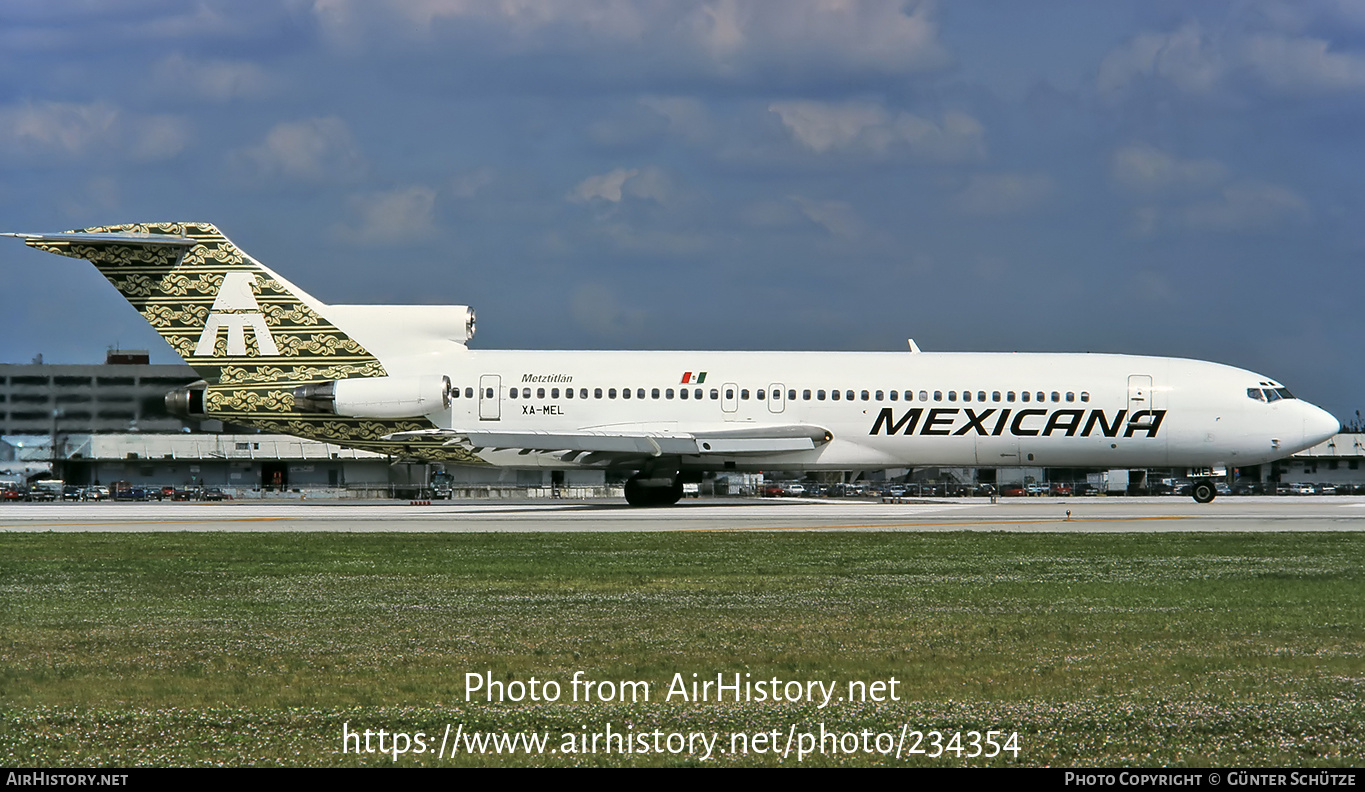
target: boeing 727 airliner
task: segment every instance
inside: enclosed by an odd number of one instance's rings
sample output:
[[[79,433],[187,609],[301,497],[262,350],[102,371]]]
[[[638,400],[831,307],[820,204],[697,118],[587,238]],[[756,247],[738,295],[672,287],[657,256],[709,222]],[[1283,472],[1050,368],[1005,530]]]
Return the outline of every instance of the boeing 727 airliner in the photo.
[[[1174,358],[1097,354],[925,353],[837,353],[573,351],[486,351],[467,348],[475,329],[474,312],[465,306],[326,306],[239,250],[211,224],[163,223],[100,227],[55,234],[12,234],[33,248],[90,261],[204,379],[167,395],[172,411],[416,459],[527,468],[584,467],[630,471],[625,494],[632,505],[668,505],[681,498],[682,484],[708,471],[853,470],[924,466],[1191,467],[1208,469],[1273,461],[1323,441],[1339,431],[1339,421],[1266,376],[1214,363]],[[1216,488],[1207,477],[1193,487],[1196,501],[1212,501]]]

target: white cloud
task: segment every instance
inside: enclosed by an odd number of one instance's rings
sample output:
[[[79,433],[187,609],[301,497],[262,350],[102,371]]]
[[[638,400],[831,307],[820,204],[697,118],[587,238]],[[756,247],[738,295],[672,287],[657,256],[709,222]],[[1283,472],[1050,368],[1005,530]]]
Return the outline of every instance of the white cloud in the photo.
[[[693,143],[705,141],[714,135],[713,122],[705,106],[700,100],[690,97],[664,97],[653,96],[641,98],[640,105],[662,117],[667,121],[669,131]]]
[[[493,183],[496,177],[496,173],[493,168],[485,166],[477,169],[459,174],[453,179],[451,184],[453,196],[460,199],[468,199],[472,197],[485,187]]]
[[[588,177],[578,184],[569,195],[569,200],[581,203],[588,203],[595,199],[618,203],[622,200],[623,187],[626,181],[639,174],[639,169],[628,169],[617,168],[607,173]]]
[[[1291,189],[1262,182],[1244,181],[1228,185],[1217,198],[1196,203],[1184,208],[1181,213],[1185,225],[1195,229],[1230,232],[1264,231],[1306,221],[1310,214],[1308,202]]]
[[[338,229],[341,237],[371,243],[386,242],[402,242],[406,239],[427,237],[434,233],[433,214],[436,192],[426,187],[416,185],[387,191],[374,192],[350,197],[350,205],[357,219],[355,223]]]
[[[267,133],[265,140],[258,146],[239,151],[235,157],[247,165],[256,176],[267,178],[284,178],[305,181],[347,181],[364,172],[364,161],[346,124],[337,117],[325,117],[278,124]]]
[[[1183,94],[1206,97],[1230,89],[1235,76],[1245,75],[1271,91],[1290,95],[1365,90],[1365,55],[1333,51],[1329,41],[1305,36],[1290,36],[1277,31],[1252,33],[1237,31],[1206,33],[1198,23],[1188,23],[1170,33],[1141,33],[1109,54],[1101,64],[1096,84],[1101,94],[1112,99],[1120,98],[1136,80],[1154,80],[1170,84]]]
[[[835,104],[811,101],[773,102],[768,109],[780,117],[784,125],[800,144],[819,154],[843,149],[884,155],[892,146],[903,145],[916,156],[937,161],[960,161],[982,158],[985,153],[984,129],[976,119],[960,111],[947,111],[940,124],[903,111],[894,117],[881,103],[862,101]]]
[[[192,60],[181,54],[175,54],[165,59],[156,67],[155,76],[157,83],[167,90],[173,90],[186,97],[203,97],[215,101],[225,101],[262,95],[267,92],[270,83],[264,71],[255,64],[243,61],[214,60],[200,61]]]
[[[1324,40],[1305,37],[1294,38],[1278,35],[1257,35],[1249,38],[1241,48],[1242,61],[1256,72],[1268,86],[1286,93],[1349,91],[1365,88],[1365,56],[1329,51],[1330,44]]]
[[[663,170],[651,166],[643,168],[618,168],[603,174],[588,177],[579,183],[566,199],[578,203],[590,203],[596,200],[619,204],[625,197],[648,199],[661,204],[669,201],[674,192],[671,180]]]
[[[1047,174],[1009,173],[975,174],[965,187],[950,199],[949,204],[956,211],[967,214],[982,215],[1002,215],[1021,214],[1040,208],[1050,199],[1055,191],[1054,181]]]
[[[0,148],[9,156],[65,159],[98,156],[108,159],[125,158],[135,161],[152,161],[172,158],[181,153],[190,141],[190,127],[182,117],[168,115],[147,115],[130,113],[103,102],[86,104],[48,102],[0,107]]]
[[[1143,33],[1109,54],[1100,65],[1098,87],[1102,94],[1112,96],[1122,91],[1134,80],[1143,77],[1165,79],[1186,93],[1200,94],[1209,92],[1218,84],[1227,68],[1217,47],[1205,36],[1197,23],[1188,23],[1172,33]]]
[[[891,141],[890,120],[884,106],[870,102],[852,102],[839,105],[810,101],[774,102],[769,107],[770,111],[776,113],[798,142],[817,153],[824,153],[833,149],[857,146],[878,151],[884,150]]]
[[[1133,143],[1115,150],[1111,159],[1111,176],[1116,184],[1127,191],[1140,194],[1152,194],[1166,192],[1185,192],[1209,189],[1225,181],[1227,177],[1227,167],[1214,159],[1179,159],[1146,143]]]
[[[489,39],[515,51],[570,51],[602,53],[628,45],[704,63],[724,74],[772,62],[808,65],[815,63],[899,73],[940,68],[949,58],[938,40],[933,3],[898,0],[819,0],[797,4],[755,0],[719,0],[682,4],[666,0],[581,0],[572,3],[518,0],[315,0],[311,7],[327,37],[347,47],[387,37],[428,39],[484,24],[495,33]]]
[[[840,201],[818,201],[793,195],[792,200],[809,220],[819,225],[835,236],[846,238],[858,237],[864,231],[864,225],[850,204]]]

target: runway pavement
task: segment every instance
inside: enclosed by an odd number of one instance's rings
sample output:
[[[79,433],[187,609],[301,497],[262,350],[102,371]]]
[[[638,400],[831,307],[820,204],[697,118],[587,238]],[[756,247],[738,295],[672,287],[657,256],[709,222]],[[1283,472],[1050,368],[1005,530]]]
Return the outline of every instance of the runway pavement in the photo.
[[[384,502],[239,501],[224,503],[69,503],[0,505],[0,531],[42,532],[257,531],[376,532],[691,531],[785,530],[880,531],[1156,532],[1161,531],[1365,531],[1365,497],[1224,497],[1204,506],[1182,497],[1144,498],[1054,498],[1006,499],[994,504],[983,498],[890,504],[845,500],[778,500],[734,499],[687,501],[670,508],[636,509],[614,501],[434,501],[430,505]]]

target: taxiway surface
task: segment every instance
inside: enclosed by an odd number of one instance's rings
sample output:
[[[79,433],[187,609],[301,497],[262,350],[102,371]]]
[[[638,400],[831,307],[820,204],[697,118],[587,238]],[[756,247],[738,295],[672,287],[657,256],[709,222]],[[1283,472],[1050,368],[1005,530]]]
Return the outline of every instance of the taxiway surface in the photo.
[[[384,532],[682,531],[793,530],[848,531],[1006,531],[1029,532],[1284,531],[1365,531],[1365,497],[1225,497],[1203,506],[1185,498],[1049,498],[1000,500],[973,499],[887,503],[833,500],[706,500],[685,502],[671,508],[637,509],[613,501],[437,501],[427,505],[341,502],[241,501],[226,503],[101,503],[9,504],[0,506],[0,531],[78,531],[111,532],[201,531]]]

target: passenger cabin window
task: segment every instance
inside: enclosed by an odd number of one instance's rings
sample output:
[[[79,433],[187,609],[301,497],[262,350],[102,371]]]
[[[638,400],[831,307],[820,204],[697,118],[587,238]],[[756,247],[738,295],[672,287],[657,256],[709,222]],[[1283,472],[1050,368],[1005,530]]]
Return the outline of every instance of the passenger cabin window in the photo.
[[[601,388],[594,388],[594,399],[601,399],[603,396],[603,392]]]
[[[1051,392],[1051,401],[1055,403],[1060,401],[1060,396],[1059,392]]]
[[[545,398],[545,388],[538,388],[536,392],[536,398],[541,399]]]
[[[889,396],[891,401],[898,401],[898,391],[890,391]]]
[[[675,394],[675,390],[670,388],[665,390],[665,399],[670,400],[674,398]]]
[[[748,400],[750,397],[750,392],[746,389],[740,389],[740,396],[741,400]]]
[[[689,389],[679,389],[679,398],[685,400],[689,399]]]
[[[969,391],[963,391],[963,402],[972,402],[972,393]]]
[[[623,388],[622,391],[622,399],[631,399],[631,388]]]
[[[986,399],[985,391],[979,391],[977,394],[977,400],[983,403]],[[996,399],[998,402],[998,392],[996,395]]]
[[[811,390],[807,389],[803,391],[802,399],[808,401],[811,399]]]
[[[519,389],[515,388],[511,388],[509,391],[509,397],[515,400],[518,396]]]
[[[818,401],[824,401],[826,398],[826,392],[823,390],[817,390],[816,397]]]
[[[918,392],[918,397],[920,401],[928,401],[928,392],[923,390]]]
[[[565,389],[565,397],[568,399],[573,399],[575,394],[574,389],[570,388]]]
[[[1074,392],[1066,392],[1066,402],[1075,402],[1075,396]]]
[[[788,394],[787,399],[792,401],[796,400],[796,390],[792,389],[793,390],[788,390]],[[807,400],[809,397],[809,392],[807,392]]]
[[[1006,394],[1006,401],[1011,403],[1015,402],[1016,398],[1016,394],[1012,391],[1008,391]]]
[[[875,400],[880,401],[884,399],[883,391],[877,390],[875,393]],[[864,392],[864,399],[866,399],[866,392]]]
[[[1089,402],[1089,396],[1088,392],[1081,392],[1081,402]]]
[[[992,402],[1001,402],[1001,392],[997,391],[992,391]]]
[[[609,388],[608,391],[608,399],[615,399],[617,395],[617,392],[615,388]]]
[[[636,392],[636,397],[640,399],[645,399],[645,390],[642,388],[638,388]]]
[[[719,400],[719,393],[718,389],[710,389],[710,400]],[[700,398],[700,391],[697,397]]]
[[[558,399],[560,396],[560,392],[558,388],[553,388],[551,391],[551,399]]]
[[[1031,393],[1026,391],[1021,393],[1021,400],[1024,402],[1029,402],[1031,399]]]
[[[832,400],[837,401],[841,399],[840,391],[836,390],[831,390],[831,396]]]
[[[948,391],[948,402],[956,402],[956,391]]]
[[[660,398],[660,389],[654,387],[651,391],[651,398],[656,400]]]

